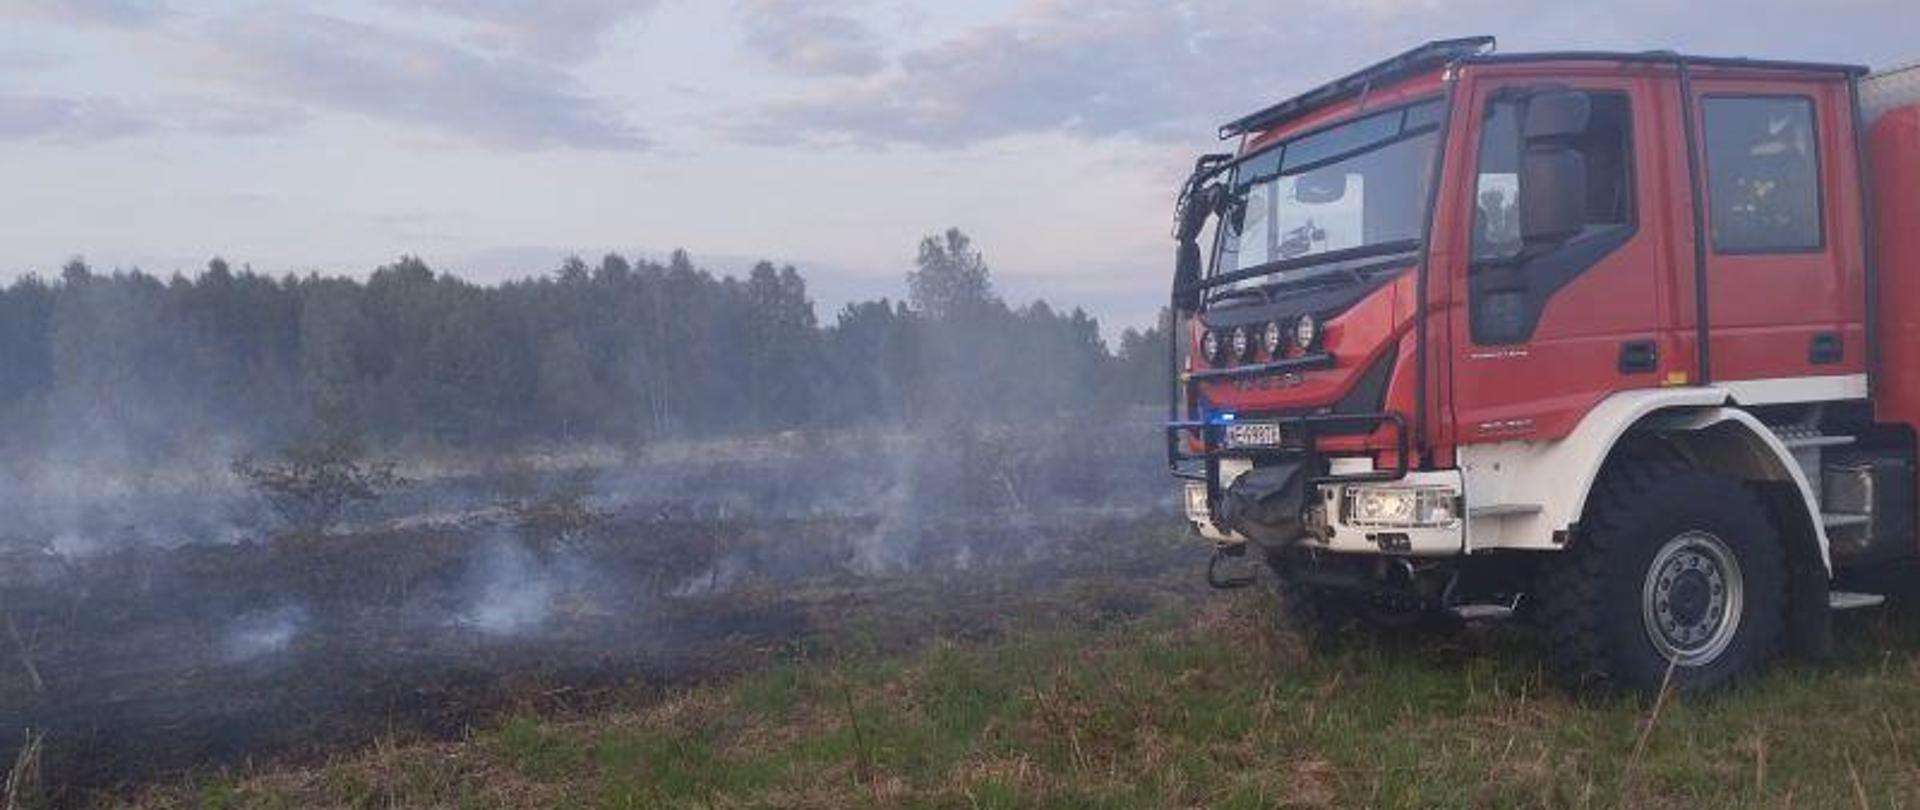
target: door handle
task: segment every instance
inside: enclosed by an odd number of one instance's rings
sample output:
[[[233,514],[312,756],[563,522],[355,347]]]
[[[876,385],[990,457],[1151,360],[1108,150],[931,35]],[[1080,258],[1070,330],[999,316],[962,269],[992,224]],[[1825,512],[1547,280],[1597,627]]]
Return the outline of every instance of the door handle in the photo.
[[[1649,373],[1657,370],[1658,356],[1657,344],[1653,341],[1629,341],[1622,344],[1618,364],[1619,371],[1624,374]]]
[[[1820,365],[1838,363],[1843,359],[1844,354],[1841,336],[1835,332],[1823,332],[1813,335],[1809,347],[1809,364]]]

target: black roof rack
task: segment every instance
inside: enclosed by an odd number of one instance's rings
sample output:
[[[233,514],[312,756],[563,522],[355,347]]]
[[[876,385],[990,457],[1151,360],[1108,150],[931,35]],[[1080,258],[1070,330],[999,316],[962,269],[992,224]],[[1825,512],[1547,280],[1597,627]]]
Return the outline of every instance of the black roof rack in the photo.
[[[1494,45],[1495,39],[1489,35],[1432,41],[1265,109],[1223,125],[1219,131],[1222,139],[1272,127],[1293,119],[1333,101],[1359,94],[1368,87],[1484,52]]]
[[[1870,72],[1868,67],[1851,64],[1689,55],[1667,50],[1637,52],[1583,51],[1531,52],[1505,54],[1487,53],[1465,56],[1460,61],[1487,64],[1552,61],[1601,61],[1676,65],[1683,62],[1690,66],[1842,73],[1848,75],[1864,75]]]
[[[1551,61],[1602,61],[1775,70],[1835,72],[1851,76],[1865,76],[1870,69],[1858,65],[1778,60],[1683,55],[1672,51],[1621,52],[1601,51],[1575,51],[1499,54],[1492,51],[1496,41],[1491,35],[1432,41],[1250,115],[1221,126],[1218,134],[1224,139],[1276,126],[1300,117],[1331,102],[1358,95],[1367,88],[1455,62],[1492,64]]]

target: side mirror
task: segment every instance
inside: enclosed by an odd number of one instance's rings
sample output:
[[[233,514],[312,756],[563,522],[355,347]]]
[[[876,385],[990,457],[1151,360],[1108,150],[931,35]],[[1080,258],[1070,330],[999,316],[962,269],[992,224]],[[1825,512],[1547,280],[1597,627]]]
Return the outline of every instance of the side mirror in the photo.
[[[1203,260],[1197,241],[1207,219],[1218,207],[1224,191],[1218,184],[1210,184],[1193,191],[1184,201],[1175,235],[1177,244],[1172,303],[1176,312],[1190,312],[1199,309],[1200,291],[1197,286],[1201,279]]]
[[[1223,190],[1218,184],[1209,184],[1195,190],[1183,200],[1183,206],[1179,212],[1179,220],[1175,237],[1179,241],[1184,242],[1195,241],[1204,226],[1207,219],[1218,208]]]
[[[1180,241],[1177,248],[1172,301],[1176,313],[1192,312],[1198,309],[1200,301],[1200,291],[1197,287],[1201,277],[1202,256],[1199,246],[1194,239]]]
[[[1588,189],[1585,157],[1570,141],[1586,132],[1590,116],[1590,102],[1585,93],[1566,90],[1548,90],[1533,95],[1528,101],[1522,126],[1523,148],[1519,170],[1520,204],[1518,213],[1521,239],[1527,245],[1558,243],[1577,235],[1586,225]]]
[[[1530,144],[1537,141],[1572,138],[1584,134],[1588,127],[1591,115],[1591,101],[1584,92],[1552,88],[1528,95],[1521,137]]]

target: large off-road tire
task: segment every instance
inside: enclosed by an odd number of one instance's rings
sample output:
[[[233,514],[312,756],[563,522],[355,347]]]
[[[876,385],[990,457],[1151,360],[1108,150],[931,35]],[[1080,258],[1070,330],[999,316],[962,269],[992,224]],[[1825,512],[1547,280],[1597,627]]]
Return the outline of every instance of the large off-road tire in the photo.
[[[1671,689],[1689,692],[1711,691],[1760,670],[1778,654],[1784,639],[1787,592],[1785,556],[1778,533],[1756,493],[1738,480],[1686,469],[1669,461],[1625,461],[1610,466],[1593,492],[1573,547],[1544,564],[1535,592],[1555,669],[1575,687],[1656,693],[1671,676]]]

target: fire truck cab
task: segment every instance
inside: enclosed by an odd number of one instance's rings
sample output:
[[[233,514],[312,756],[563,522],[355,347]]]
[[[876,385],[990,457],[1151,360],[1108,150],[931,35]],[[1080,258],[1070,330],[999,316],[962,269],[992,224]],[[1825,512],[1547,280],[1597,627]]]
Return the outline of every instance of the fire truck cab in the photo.
[[[1556,669],[1572,682],[1630,689],[1712,689],[1759,670],[1786,648],[1817,654],[1829,647],[1832,610],[1874,604],[1903,564],[1920,561],[1915,525],[1915,424],[1920,422],[1920,71],[1654,53],[1500,53],[1486,37],[1433,42],[1221,127],[1235,151],[1200,158],[1178,201],[1168,460],[1184,484],[1186,516],[1221,556],[1246,555],[1267,565],[1302,629],[1320,639],[1357,624],[1402,624],[1476,613],[1517,612],[1543,627]]]

